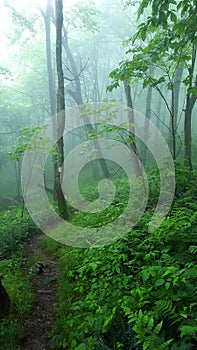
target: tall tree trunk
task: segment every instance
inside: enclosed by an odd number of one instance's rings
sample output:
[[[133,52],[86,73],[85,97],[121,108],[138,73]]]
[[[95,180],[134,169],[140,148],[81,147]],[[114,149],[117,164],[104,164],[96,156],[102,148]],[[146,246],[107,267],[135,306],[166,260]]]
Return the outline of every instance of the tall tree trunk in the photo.
[[[190,168],[188,169],[192,170],[192,113],[194,105],[197,99],[197,96],[193,94],[191,95],[187,95],[187,99],[185,112],[184,127],[184,152],[185,164]],[[196,81],[197,83],[197,79],[196,77]]]
[[[56,170],[55,179],[55,190],[57,201],[59,213],[63,218],[68,218],[68,210],[64,195],[61,186],[63,173],[64,151],[64,146],[63,135],[65,127],[65,107],[64,84],[64,80],[62,64],[62,39],[63,17],[63,7],[62,0],[55,0],[56,10],[56,56],[57,74],[58,80],[57,103],[57,135],[58,139],[57,144],[57,155],[58,165]]]
[[[149,134],[149,121],[151,117],[151,109],[152,95],[153,89],[152,85],[149,85],[148,87],[146,99],[146,110],[145,114],[146,120],[145,118],[144,133],[144,139],[145,141],[148,140]],[[147,148],[145,144],[143,144],[142,147],[142,156],[143,164],[146,164],[147,150]],[[154,69],[153,65],[150,65],[150,67],[149,72],[152,77],[154,73]]]
[[[180,94],[180,90],[183,73],[184,69],[182,68],[184,67],[178,66],[175,72],[174,83],[174,88],[173,86],[174,92],[174,121],[176,130],[177,130],[178,124],[179,106]]]
[[[76,103],[78,105],[82,105],[83,101],[81,89],[80,75],[78,71],[77,65],[74,58],[72,53],[68,44],[68,35],[67,31],[65,27],[63,27],[63,34],[64,32],[63,41],[63,47],[64,49],[70,64],[72,73],[73,75],[73,80],[75,84],[75,90],[69,89],[67,90],[70,95]],[[99,152],[100,156],[99,160],[100,164],[104,177],[109,178],[110,174],[105,160],[102,156],[102,151],[101,151],[99,143],[95,141],[95,145]],[[84,118],[86,125],[88,135],[89,134],[95,135],[96,134],[94,128],[91,123],[88,117],[85,116]]]
[[[53,11],[52,4],[51,0],[47,0],[46,10],[46,14],[43,13],[43,10],[42,12],[43,18],[44,16],[45,26],[46,46],[47,69],[48,77],[49,98],[50,102],[50,107],[51,115],[54,116],[56,112],[56,107],[55,88],[55,84],[54,73],[52,63],[51,44],[51,12]]]
[[[142,176],[142,172],[141,169],[137,156],[137,151],[135,133],[134,116],[133,105],[131,95],[131,90],[130,86],[127,81],[128,80],[124,80],[124,87],[127,104],[127,107],[129,107],[128,113],[129,131],[129,135],[131,154],[131,158],[133,162],[134,168],[134,169],[136,176]]]
[[[191,171],[192,169],[192,111],[197,99],[197,96],[195,92],[195,94],[190,92],[191,93],[187,93],[184,124],[184,153],[185,163],[188,167]],[[192,77],[194,80],[194,75],[196,63],[197,52],[197,48],[195,44],[193,44],[192,56],[192,60],[191,67],[188,68],[190,79],[191,79],[190,83],[189,90],[194,89],[197,91],[197,75],[195,76],[195,80],[194,84],[192,81]]]
[[[179,105],[180,91],[181,81],[183,73],[183,67],[178,66],[175,71],[175,73],[173,81],[173,87],[171,96],[171,110],[172,112],[170,117],[169,128],[169,139],[168,143],[171,150],[172,150],[173,158],[175,160],[177,156],[176,147],[177,149],[176,140],[178,124],[178,113]]]
[[[55,85],[54,72],[52,63],[51,44],[51,16],[53,12],[53,9],[52,0],[47,0],[46,7],[46,12],[44,12],[41,8],[41,12],[44,19],[45,24],[46,50],[47,68],[48,82],[49,95],[50,109],[51,114],[53,123],[53,131],[54,135],[53,136],[55,140],[56,136],[56,122],[55,118],[56,112],[56,90]],[[55,175],[57,171],[57,158],[54,154],[53,158],[54,176],[54,182],[53,186],[54,192],[54,197],[55,195]]]
[[[173,160],[176,160],[176,129],[175,122],[174,103],[175,102],[174,97],[174,91],[172,88],[171,99],[171,112],[170,119],[171,129],[170,133],[171,135],[170,142],[172,145],[172,150]]]

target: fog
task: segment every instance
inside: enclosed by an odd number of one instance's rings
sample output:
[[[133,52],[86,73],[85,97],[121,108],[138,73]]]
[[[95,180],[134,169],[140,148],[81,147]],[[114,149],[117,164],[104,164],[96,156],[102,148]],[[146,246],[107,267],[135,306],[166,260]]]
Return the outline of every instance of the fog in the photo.
[[[31,6],[24,1],[13,1],[1,3],[0,21],[1,25],[1,74],[0,121],[1,125],[0,136],[0,200],[2,208],[16,201],[21,201],[20,177],[20,169],[24,151],[31,129],[43,124],[51,115],[46,54],[46,1],[41,2],[31,0]],[[125,53],[132,47],[132,43],[126,41],[135,34],[137,26],[137,6],[127,6],[121,1],[99,1],[81,2],[65,1],[64,14],[64,30],[63,62],[66,108],[74,107],[78,104],[92,102],[112,101],[122,105],[126,105],[126,100],[123,83],[116,89],[107,89],[113,80],[109,77],[110,72],[119,66],[120,62],[133,56]],[[143,80],[135,76],[130,83],[133,108],[143,114],[149,113],[149,117],[160,131],[171,148],[171,143],[169,139],[170,117],[168,108],[157,89],[152,88],[151,94],[148,98],[148,86],[143,88]],[[176,159],[183,160],[184,152],[184,137],[183,133],[185,100],[185,85],[181,83],[179,94],[178,117],[176,139]],[[55,62],[55,30],[53,14],[51,16],[51,57],[53,78],[57,86],[57,80]],[[193,117],[192,132],[192,141],[193,164],[196,165],[196,122]],[[65,153],[79,143],[80,136],[75,137],[70,135],[65,141]],[[167,103],[171,105],[171,91],[162,83],[160,87]],[[48,170],[49,186],[52,186],[52,180],[53,176],[52,165],[48,164]],[[153,160],[149,151],[147,163],[143,166],[150,165]],[[161,69],[156,67],[154,73],[156,77],[161,75]],[[142,152],[142,144],[137,140],[139,156]],[[193,115],[197,112],[196,105],[194,105]],[[147,103],[150,107],[147,113]],[[183,71],[183,76],[188,74]],[[23,128],[27,126],[28,130]]]

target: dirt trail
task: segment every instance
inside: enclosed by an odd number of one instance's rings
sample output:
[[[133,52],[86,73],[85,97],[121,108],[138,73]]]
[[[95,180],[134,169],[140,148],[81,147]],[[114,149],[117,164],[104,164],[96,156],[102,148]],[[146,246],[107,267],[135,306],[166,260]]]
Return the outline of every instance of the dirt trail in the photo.
[[[44,236],[33,236],[26,245],[26,254],[28,258],[40,257],[38,258],[43,261],[45,266],[42,273],[38,275],[34,274],[32,277],[33,281],[33,285],[35,298],[32,311],[27,323],[26,330],[27,328],[27,336],[23,340],[23,342],[20,346],[20,350],[49,350],[49,342],[48,335],[51,329],[54,320],[53,318],[53,314],[55,303],[56,282],[57,272],[57,268],[55,262],[42,250],[41,245],[41,241]]]

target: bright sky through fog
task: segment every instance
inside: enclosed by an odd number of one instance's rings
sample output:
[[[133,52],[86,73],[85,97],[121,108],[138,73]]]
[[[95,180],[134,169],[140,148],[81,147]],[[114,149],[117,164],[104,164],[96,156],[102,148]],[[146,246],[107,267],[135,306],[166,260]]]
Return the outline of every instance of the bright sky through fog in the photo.
[[[5,9],[4,0],[0,0],[0,61],[5,60],[8,52],[8,49],[6,43],[7,42],[6,37],[6,33],[9,33],[9,29],[11,28],[11,20],[8,15],[8,11],[9,10]],[[20,12],[23,9],[27,9],[29,13],[30,11],[31,13],[31,9],[42,7],[44,9],[45,9],[47,0],[8,0],[8,1],[16,10]],[[72,6],[76,3],[78,2],[82,2],[84,1],[76,0],[63,0],[64,7],[68,8]]]
[[[6,9],[4,4],[4,0],[0,0],[0,61],[5,60],[8,53],[8,48],[6,44],[8,41],[6,37],[6,36],[11,28],[11,20],[9,15],[8,14],[8,9]],[[39,4],[44,7],[46,3],[46,0],[33,0],[29,1],[21,0],[10,0],[8,1],[17,11],[21,11],[22,9],[27,8],[30,4],[31,8],[35,7]]]

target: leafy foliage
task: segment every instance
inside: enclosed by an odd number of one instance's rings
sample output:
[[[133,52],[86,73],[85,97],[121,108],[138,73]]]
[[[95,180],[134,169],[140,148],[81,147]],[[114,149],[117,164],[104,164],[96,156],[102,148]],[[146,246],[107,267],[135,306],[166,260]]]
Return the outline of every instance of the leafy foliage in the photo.
[[[17,143],[15,147],[13,152],[9,152],[7,155],[12,157],[13,162],[14,161],[19,161],[21,155],[22,156],[23,155],[25,151],[34,152],[38,151],[47,147],[49,140],[48,138],[41,134],[41,132],[45,130],[46,126],[44,125],[45,126],[41,126],[33,128],[27,126],[23,126],[20,130],[21,134],[17,139]],[[53,152],[54,154],[54,150],[53,148]]]
[[[3,283],[10,298],[11,304],[10,314],[8,318],[1,320],[0,325],[0,339],[1,347],[7,350],[13,350],[18,349],[18,344],[23,336],[25,331],[24,326],[24,321],[29,314],[31,310],[33,299],[33,294],[31,290],[31,284],[28,276],[24,272],[24,242],[32,230],[35,230],[35,227],[27,214],[25,213],[23,218],[21,218],[21,212],[19,208],[14,207],[6,211],[0,213],[1,226],[0,229],[0,275],[3,276]]]
[[[99,15],[99,11],[92,5],[84,5],[79,3],[72,6],[72,11],[67,12],[65,15],[67,23],[67,26],[72,28],[72,27],[76,29],[77,28],[83,31],[96,32],[98,29],[98,25],[96,20],[98,15]]]
[[[197,344],[196,328],[197,306],[197,292],[196,281],[197,277],[196,260],[196,211],[197,207],[195,201],[196,192],[194,189],[192,179],[184,192],[178,185],[177,196],[170,214],[158,230],[148,235],[146,228],[148,224],[150,212],[146,212],[138,226],[120,240],[109,246],[81,251],[74,250],[70,251],[66,248],[61,248],[60,259],[62,269],[58,292],[59,300],[56,311],[56,318],[51,345],[51,349],[152,349],[195,349]],[[181,178],[187,176],[182,167],[178,167],[180,172],[176,177]],[[186,202],[189,194],[191,203]]]
[[[35,230],[35,226],[28,214],[24,212],[24,218],[21,217],[21,210],[16,207],[13,207],[9,210],[0,213],[1,226],[0,229],[0,260],[5,258],[9,258],[13,253],[19,250],[19,247],[23,248],[23,243],[31,231]]]

